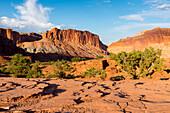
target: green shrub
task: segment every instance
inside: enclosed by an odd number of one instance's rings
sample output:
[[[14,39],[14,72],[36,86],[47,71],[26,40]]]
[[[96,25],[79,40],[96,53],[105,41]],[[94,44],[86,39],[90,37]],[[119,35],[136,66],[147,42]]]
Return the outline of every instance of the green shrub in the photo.
[[[55,69],[54,74],[55,72],[55,77],[60,78],[66,78],[66,73],[63,71],[56,71]]]
[[[72,64],[69,64],[67,60],[65,60],[59,61],[59,60],[55,62],[54,61],[53,66],[54,74],[51,74],[47,77],[51,78],[55,77],[60,78],[69,79],[73,79],[76,77],[72,74],[65,75],[67,74],[64,72],[70,72],[68,73],[72,72],[73,68],[74,69],[71,65]]]
[[[61,71],[71,71],[73,68],[68,62],[67,60],[58,61],[60,60],[56,61],[57,62],[53,63],[53,69],[56,70],[56,68]]]
[[[66,79],[73,79],[77,77],[73,74],[68,74],[66,77],[66,73],[62,71],[56,71],[55,69],[54,74],[50,74],[49,73],[48,78],[53,78]]]
[[[111,77],[110,80],[115,81],[125,80],[125,78],[122,74],[121,76]]]
[[[150,76],[153,72],[158,71],[163,69],[163,61],[165,60],[160,58],[161,54],[161,50],[160,49],[154,50],[151,46],[148,50],[147,48],[143,51],[138,51],[134,50],[128,53],[127,53],[123,51],[117,54],[110,54],[110,58],[116,61],[119,66],[120,66],[122,71],[126,71],[128,74],[130,78],[135,78],[146,77],[150,77]]]
[[[101,69],[95,69],[94,67],[90,67],[92,68],[86,70],[86,71],[82,73],[82,77],[85,78],[98,77],[102,79],[106,78],[107,77],[106,72],[105,70]]]
[[[26,77],[26,75],[28,72],[28,71],[30,68],[31,61],[30,60],[23,57],[22,54],[14,54],[16,55],[12,56],[12,58],[9,64],[9,68],[7,69],[11,74],[15,74],[12,76],[17,77]]]
[[[29,78],[44,78],[44,74],[43,76],[41,68],[38,66],[40,64],[38,62],[36,63],[32,66],[33,67],[29,69],[26,77]]]
[[[39,66],[37,66],[41,63],[38,61],[37,60],[33,66],[31,66],[31,62],[32,63],[30,60],[23,57],[22,54],[14,54],[16,55],[12,56],[12,58],[9,64],[8,63],[9,67],[10,68],[6,69],[6,72],[10,72],[12,75],[13,73],[13,77],[20,77],[35,78],[40,78],[44,77],[41,70]]]
[[[7,65],[3,63],[1,64],[0,62],[0,73],[7,74],[9,73],[6,67],[4,66]]]
[[[75,79],[77,77],[73,74],[69,74],[64,78],[69,79]]]
[[[73,62],[75,62],[86,61],[86,58],[76,57],[75,57],[70,60]]]
[[[96,57],[95,60],[101,59],[105,57],[100,55]]]
[[[56,62],[52,61],[47,61],[49,62],[42,62],[41,65],[52,65]]]

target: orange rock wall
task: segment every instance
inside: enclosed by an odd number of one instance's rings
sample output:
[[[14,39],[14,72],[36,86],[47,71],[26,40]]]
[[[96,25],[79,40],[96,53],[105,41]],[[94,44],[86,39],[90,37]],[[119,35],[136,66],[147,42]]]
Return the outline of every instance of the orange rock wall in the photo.
[[[170,57],[170,28],[156,28],[156,29],[145,31],[143,35],[139,36],[129,37],[125,39],[121,39],[120,41],[113,43],[112,44],[108,46],[108,52],[117,53],[121,51],[124,51],[129,52],[133,50],[133,49],[140,50],[144,50],[144,48],[154,47],[156,49],[162,49],[163,57],[168,58],[166,57]]]
[[[48,38],[54,41],[57,40],[71,42],[78,44],[87,45],[94,46],[102,49],[105,50],[107,49],[107,46],[102,43],[99,39],[99,36],[95,34],[93,34],[88,31],[84,31],[76,30],[72,29],[62,30],[55,28],[54,27],[51,31],[47,31],[43,34],[43,38]]]

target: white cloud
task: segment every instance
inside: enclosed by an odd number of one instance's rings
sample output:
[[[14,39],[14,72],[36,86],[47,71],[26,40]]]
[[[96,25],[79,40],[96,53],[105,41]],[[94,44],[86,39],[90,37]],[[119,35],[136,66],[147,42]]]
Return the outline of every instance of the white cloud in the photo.
[[[130,3],[129,1],[128,5],[136,5],[134,3]]]
[[[154,4],[160,2],[162,0],[144,0],[144,4]]]
[[[110,3],[112,1],[108,0],[103,1],[106,3]]]
[[[145,10],[141,10],[141,12],[137,14],[132,14],[121,16],[120,15],[119,19],[130,20],[139,21],[143,21],[143,23],[146,19],[146,21],[150,21],[151,19],[158,20],[158,18],[160,22],[160,18],[162,22],[163,21],[170,19],[170,1],[164,0],[143,0],[144,2],[144,4],[146,4],[150,5],[150,9]]]
[[[132,22],[134,23],[129,23],[119,26],[112,28],[112,30],[110,31],[114,32],[113,36],[115,37],[115,41],[119,40],[121,38],[131,37],[135,35],[135,34],[140,32],[145,29],[145,30],[149,29],[153,29],[158,27],[165,28],[169,27],[170,25],[170,23],[146,23]]]
[[[164,5],[157,6],[157,8],[162,10],[166,10],[170,8],[170,4],[162,4]]]
[[[17,29],[15,30],[20,30],[26,32],[34,31],[35,32],[41,32],[46,30],[54,26],[56,26],[55,25],[49,22],[48,12],[52,10],[52,9],[47,7],[43,7],[42,5],[37,3],[37,0],[26,0],[24,4],[16,6],[15,9],[17,9],[17,14],[13,15],[15,16],[15,18],[1,17],[0,18],[0,26],[7,27],[11,27]],[[61,28],[63,26],[57,25]]]
[[[71,27],[76,27],[76,25],[68,25]]]
[[[66,27],[66,25],[62,24],[60,25],[56,25],[55,27],[59,29]]]
[[[120,19],[129,20],[142,21],[144,21],[144,19],[141,15],[137,14],[133,14],[129,15],[121,16],[119,17]]]

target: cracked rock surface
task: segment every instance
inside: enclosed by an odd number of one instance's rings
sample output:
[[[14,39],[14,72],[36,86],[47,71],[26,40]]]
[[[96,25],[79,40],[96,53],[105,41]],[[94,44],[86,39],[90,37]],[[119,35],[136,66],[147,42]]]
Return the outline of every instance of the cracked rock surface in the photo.
[[[170,113],[170,80],[140,80],[118,81],[117,82],[109,81],[86,80],[80,79],[76,80],[54,79],[36,79],[14,78],[0,78],[0,112],[14,112],[25,113],[29,112],[34,113],[53,113],[57,112],[66,113],[111,113]]]

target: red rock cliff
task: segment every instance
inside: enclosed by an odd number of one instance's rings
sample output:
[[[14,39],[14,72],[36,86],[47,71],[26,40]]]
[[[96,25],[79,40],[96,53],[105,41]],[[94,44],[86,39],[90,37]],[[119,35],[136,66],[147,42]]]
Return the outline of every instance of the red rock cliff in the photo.
[[[13,41],[14,44],[24,42],[28,42],[40,40],[42,37],[41,35],[34,33],[27,33],[29,34],[25,33],[21,33],[11,30],[13,29],[8,29],[0,28],[0,36],[6,37],[7,38]]]
[[[72,42],[77,44],[88,45],[97,47],[102,49],[105,50],[107,49],[107,46],[102,43],[99,39],[99,36],[95,34],[93,34],[88,31],[84,31],[76,30],[72,29],[62,30],[55,28],[54,27],[51,31],[47,31],[43,34],[43,38],[47,38],[53,40],[53,41],[57,40],[62,41]]]
[[[170,57],[170,28],[157,28],[155,29],[146,31],[140,35],[139,36],[129,37],[125,39],[122,39],[117,42],[113,43],[112,44],[108,46],[108,51],[110,52],[117,53],[121,51],[125,51],[128,52],[134,49],[139,50],[143,50],[144,48],[153,47],[156,49],[158,49],[158,48],[163,50],[162,53],[163,53],[163,57]]]

